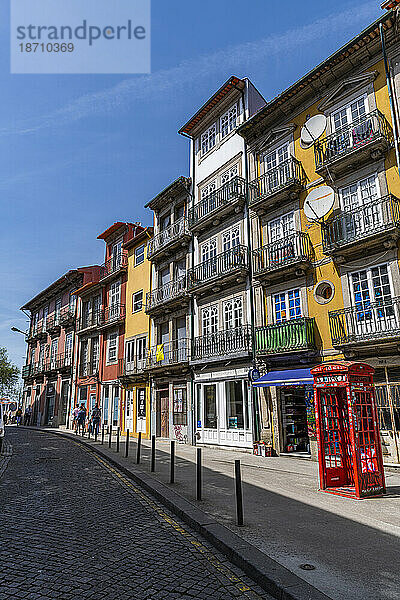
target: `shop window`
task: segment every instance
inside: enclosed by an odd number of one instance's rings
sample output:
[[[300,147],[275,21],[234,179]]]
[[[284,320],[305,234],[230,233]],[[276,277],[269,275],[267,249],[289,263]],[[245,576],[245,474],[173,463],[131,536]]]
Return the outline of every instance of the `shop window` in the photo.
[[[242,381],[230,381],[226,383],[227,415],[227,423],[228,429],[245,429],[245,417],[244,402]]]
[[[216,385],[215,384],[211,385],[204,385],[204,416],[205,422],[204,424],[205,428],[216,429],[217,427],[217,415],[216,392]]]
[[[187,425],[187,402],[186,389],[182,388],[174,389],[173,410],[173,425]]]

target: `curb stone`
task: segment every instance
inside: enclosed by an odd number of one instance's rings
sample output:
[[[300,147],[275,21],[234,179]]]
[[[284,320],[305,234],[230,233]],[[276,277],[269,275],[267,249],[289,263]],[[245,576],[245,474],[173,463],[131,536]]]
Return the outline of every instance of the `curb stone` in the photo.
[[[331,598],[286,568],[218,522],[196,506],[181,496],[164,484],[155,479],[149,474],[126,467],[93,444],[82,438],[60,430],[39,429],[26,427],[34,431],[54,434],[78,442],[106,460],[152,495],[178,517],[200,534],[246,574],[277,600],[333,600]]]

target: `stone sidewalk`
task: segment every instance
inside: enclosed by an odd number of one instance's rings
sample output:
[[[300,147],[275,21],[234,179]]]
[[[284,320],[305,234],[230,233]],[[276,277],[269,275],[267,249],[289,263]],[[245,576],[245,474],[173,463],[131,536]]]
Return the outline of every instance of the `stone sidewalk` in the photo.
[[[120,451],[117,455],[114,436],[111,450],[106,439],[104,445],[88,441],[123,467],[145,474],[168,486],[239,536],[334,600],[393,600],[398,597],[400,578],[398,566],[400,527],[400,473],[386,472],[387,494],[384,498],[357,500],[338,497],[318,491],[317,464],[305,459],[286,457],[261,458],[248,453],[220,449],[202,448],[203,476],[203,500],[196,503],[195,470],[196,448],[184,445],[176,445],[176,483],[169,485],[169,442],[157,441],[156,472],[150,474],[150,442],[143,442],[141,466],[136,465],[136,441],[131,440],[128,460],[124,458],[125,439],[121,438]],[[240,528],[235,525],[234,459],[241,460],[244,500],[245,526]],[[310,570],[303,570],[304,565],[308,565]]]

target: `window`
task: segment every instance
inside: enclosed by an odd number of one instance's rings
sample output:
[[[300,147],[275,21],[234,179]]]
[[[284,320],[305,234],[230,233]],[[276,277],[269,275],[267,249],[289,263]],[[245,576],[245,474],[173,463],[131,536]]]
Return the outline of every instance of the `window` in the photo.
[[[368,107],[367,96],[363,96],[353,101],[344,107],[337,111],[332,114],[332,131],[337,131],[343,128],[347,125],[359,121],[368,111]]]
[[[282,240],[286,238],[291,235],[294,231],[294,214],[295,213],[291,212],[269,222],[268,225],[268,231],[269,241],[272,243],[278,240]]]
[[[201,136],[201,154],[203,155],[209,151],[209,150],[215,146],[216,140],[216,131],[217,133],[216,123],[212,124]]]
[[[122,239],[114,244],[113,245],[111,251],[111,257],[113,270],[115,270],[119,269],[121,265],[122,255]]]
[[[343,233],[347,236],[354,237],[365,232],[373,231],[374,229],[383,225],[383,219],[382,204],[375,202],[379,197],[378,177],[374,174],[339,190],[341,205],[346,214],[346,218],[344,221],[344,229]]]
[[[271,152],[267,153],[264,157],[265,167],[265,172],[270,171],[279,165],[288,160],[289,156],[289,146],[287,142]]]
[[[356,312],[355,326],[355,333],[363,333],[379,331],[384,331],[398,326],[397,321],[398,319],[394,312],[392,298],[391,285],[387,265],[381,265],[350,274],[350,281],[352,297]]]
[[[236,104],[230,108],[220,119],[220,125],[221,137],[225,137],[229,133],[236,127],[237,121],[237,106]]]
[[[56,361],[58,348],[58,338],[54,339],[53,338],[51,345],[51,354],[50,356],[51,364],[54,365]]]
[[[243,300],[240,296],[239,298],[232,299],[225,302],[223,306],[224,318],[224,327],[226,330],[233,329],[241,327],[243,320]]]
[[[45,307],[43,310],[43,329],[46,330],[47,320],[49,311],[49,307]]]
[[[108,425],[109,407],[109,386],[105,385],[103,389],[103,421],[104,425]]]
[[[202,312],[202,332],[204,336],[206,336],[217,332],[218,326],[218,306],[214,305],[203,309]]]
[[[99,358],[99,341],[98,337],[96,337],[91,339],[91,361],[94,368],[97,369]]]
[[[177,221],[183,217],[185,213],[185,207],[183,203],[175,208],[175,221]]]
[[[274,302],[275,322],[278,323],[302,317],[300,294],[300,289],[295,289],[274,295]]]
[[[69,299],[69,308],[70,312],[75,313],[76,303],[77,298],[76,297],[74,294],[70,294]]]
[[[235,227],[230,229],[222,233],[222,244],[224,252],[229,250],[240,245],[240,230],[239,225]]]
[[[118,337],[118,333],[114,332],[116,333],[110,333],[108,336],[107,360],[108,363],[115,363],[117,360]]]
[[[185,388],[174,388],[173,405],[173,425],[187,425],[187,396]]]
[[[96,316],[100,311],[101,309],[101,296],[99,295],[93,299],[93,311]]]
[[[88,362],[88,342],[89,341],[85,340],[81,342],[81,362],[80,360],[83,369],[82,373],[86,373],[87,364]]]
[[[339,192],[343,210],[350,211],[369,202],[371,202],[379,197],[379,189],[377,176],[374,174],[364,179],[360,180],[349,186],[340,189]]]
[[[119,305],[120,301],[120,282],[118,281],[113,283],[112,283],[109,290],[109,303],[110,307],[114,307]]]
[[[136,353],[137,359],[141,361],[145,359],[146,357],[146,337],[140,337],[142,338],[137,338],[136,343]]]
[[[163,231],[167,229],[171,224],[171,216],[168,212],[168,214],[160,218],[160,230]]]
[[[237,381],[231,381],[225,382],[227,403],[227,421],[228,429],[244,429],[247,425],[246,421],[248,416],[247,413],[247,394],[243,392],[243,382],[239,380]]]
[[[210,259],[215,257],[217,253],[217,242],[216,238],[209,240],[201,245],[201,256],[202,262],[204,262]]]
[[[201,188],[201,199],[204,200],[212,196],[216,189],[216,179],[208,184]]]
[[[132,294],[132,313],[137,312],[142,310],[143,304],[143,290],[138,291]]]
[[[62,302],[61,298],[59,299],[57,299],[55,305],[55,322],[57,323],[59,320],[61,309]]]
[[[113,418],[112,422],[113,426],[117,426],[118,424],[119,408],[119,387],[117,386],[113,386]]]
[[[169,266],[159,271],[159,284],[161,288],[163,286],[170,282],[170,268]]]
[[[72,355],[73,336],[73,332],[69,332],[66,336],[65,343],[65,354],[67,357],[71,357]]]
[[[223,173],[221,175],[221,185],[227,184],[230,181],[235,177],[238,176],[238,165],[235,165]]]
[[[144,249],[145,247],[143,243],[142,245],[136,248],[135,249],[135,266],[137,266],[143,263],[144,261]]]

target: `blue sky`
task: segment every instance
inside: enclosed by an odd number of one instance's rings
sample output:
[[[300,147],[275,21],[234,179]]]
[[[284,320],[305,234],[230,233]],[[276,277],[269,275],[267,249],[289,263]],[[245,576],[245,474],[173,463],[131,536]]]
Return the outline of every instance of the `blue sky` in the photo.
[[[2,2],[0,9],[0,83],[1,93],[0,130],[1,268],[0,313],[0,346],[7,346],[11,358],[19,365],[24,363],[25,345],[23,336],[9,331],[12,324],[24,329],[27,323],[19,307],[70,268],[102,262],[104,247],[97,235],[115,221],[139,221],[151,225],[152,215],[143,205],[178,175],[188,175],[188,141],[177,134],[177,130],[230,75],[248,76],[268,101],[334,51],[380,15],[379,1],[359,1],[339,0],[335,2],[255,0],[248,4],[238,0],[203,0],[199,2],[152,0],[152,75],[9,75],[9,16],[7,2]]]

